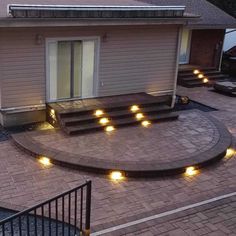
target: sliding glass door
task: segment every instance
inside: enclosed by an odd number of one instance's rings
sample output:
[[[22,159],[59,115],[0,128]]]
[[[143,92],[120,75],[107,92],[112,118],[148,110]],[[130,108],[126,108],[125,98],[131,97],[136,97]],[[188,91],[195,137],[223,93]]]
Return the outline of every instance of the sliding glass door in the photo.
[[[47,52],[48,56],[48,92],[48,101],[66,100],[70,99],[79,98],[94,97],[94,80],[95,58],[95,40],[77,40],[75,41],[52,41],[48,43],[48,48]]]

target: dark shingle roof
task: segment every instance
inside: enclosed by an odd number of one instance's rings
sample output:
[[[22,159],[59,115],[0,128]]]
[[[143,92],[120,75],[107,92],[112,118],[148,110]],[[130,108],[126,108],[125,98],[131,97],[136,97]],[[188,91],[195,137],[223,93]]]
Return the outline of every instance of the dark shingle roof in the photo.
[[[149,3],[154,5],[163,6],[170,5],[174,6],[179,5],[185,5],[186,7],[186,12],[192,14],[199,15],[202,17],[196,22],[192,23],[192,26],[200,28],[200,27],[219,28],[228,28],[232,27],[232,28],[236,27],[236,19],[229,15],[225,12],[214,5],[210,3],[206,0],[138,0],[141,2]]]

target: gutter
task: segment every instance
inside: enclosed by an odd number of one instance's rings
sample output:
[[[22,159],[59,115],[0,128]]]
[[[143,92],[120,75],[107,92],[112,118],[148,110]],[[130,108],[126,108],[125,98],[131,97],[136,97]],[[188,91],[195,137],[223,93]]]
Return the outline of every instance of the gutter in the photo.
[[[189,24],[189,21],[195,21],[199,18],[193,17],[183,17],[179,18],[158,18],[154,19],[150,18],[149,19],[145,18],[133,19],[106,19],[108,20],[102,19],[76,19],[72,18],[68,19],[59,18],[55,19],[45,19],[47,18],[42,19],[36,18],[32,19],[18,18],[0,18],[0,27],[43,27],[78,26],[104,26],[127,25],[150,25],[173,24],[178,24],[180,25],[185,24],[185,25]]]

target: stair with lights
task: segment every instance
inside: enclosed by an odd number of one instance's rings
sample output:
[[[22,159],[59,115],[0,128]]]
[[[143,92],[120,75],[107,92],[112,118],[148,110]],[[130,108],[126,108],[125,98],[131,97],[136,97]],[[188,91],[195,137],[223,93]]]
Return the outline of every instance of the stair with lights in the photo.
[[[190,88],[193,87],[208,86],[212,86],[215,82],[216,81],[224,81],[228,79],[230,77],[227,75],[222,73],[214,68],[208,67],[210,68],[202,68],[196,67],[196,69],[192,68],[183,69],[179,70],[178,77],[178,84],[182,86]]]
[[[60,126],[61,129],[70,135],[81,134],[89,132],[100,131],[105,131],[110,132],[117,128],[133,125],[141,125],[147,128],[151,123],[160,122],[174,120],[178,118],[178,113],[172,112],[170,106],[171,100],[169,96],[160,97],[156,97],[149,95],[144,99],[136,99],[133,101],[125,101],[117,103],[109,103],[98,106],[86,107],[79,109],[71,109],[57,110],[53,104],[48,104],[48,119],[51,124]]]

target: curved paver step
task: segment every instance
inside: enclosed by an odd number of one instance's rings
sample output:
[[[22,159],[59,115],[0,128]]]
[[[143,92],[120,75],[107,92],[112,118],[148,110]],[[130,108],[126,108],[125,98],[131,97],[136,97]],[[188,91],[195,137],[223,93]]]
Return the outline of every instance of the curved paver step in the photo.
[[[217,133],[217,139],[207,149],[201,150],[201,149],[192,155],[188,154],[179,157],[171,156],[172,160],[150,158],[140,159],[134,159],[137,157],[142,157],[141,152],[138,156],[134,149],[134,157],[126,160],[125,157],[112,159],[110,155],[113,153],[111,152],[108,159],[104,159],[103,155],[101,158],[87,154],[80,154],[79,142],[83,142],[90,137],[88,136],[77,136],[75,142],[79,152],[69,152],[54,148],[45,144],[34,138],[34,132],[28,132],[11,135],[16,145],[35,157],[44,156],[50,158],[53,163],[65,166],[70,168],[105,174],[109,173],[113,170],[119,170],[124,172],[126,176],[135,177],[151,177],[167,175],[179,174],[185,171],[186,167],[193,166],[200,168],[208,165],[224,157],[227,149],[231,144],[231,135],[225,126],[220,122],[214,118],[204,113],[197,111],[199,115],[203,119],[205,123],[209,124],[214,134]],[[151,135],[156,135],[157,140],[162,141],[167,139],[160,136],[157,125],[157,129],[146,131],[135,136],[136,140],[141,136],[147,145],[151,142],[145,139]],[[154,149],[150,154],[158,155],[160,153],[153,153],[155,148],[152,143],[151,146],[146,148],[146,151]],[[53,132],[56,137],[52,139],[57,140],[58,131],[47,131],[49,136]],[[185,132],[178,129],[171,132],[177,132],[178,139],[180,139],[179,135]],[[127,128],[123,131],[132,135],[132,130]],[[178,122],[178,127],[182,126],[182,122]],[[103,134],[99,133],[98,135],[100,140]],[[145,144],[141,143],[139,149],[142,150],[141,146]],[[111,137],[111,142],[114,142],[114,138]],[[72,142],[73,137],[68,137],[71,141]],[[198,124],[203,124],[200,119]],[[118,133],[118,141],[119,137],[122,133]],[[65,137],[61,133],[62,137],[62,141]],[[88,141],[92,145],[94,141]],[[191,119],[196,120],[196,116]],[[175,145],[177,144],[171,143],[169,145]],[[173,155],[178,155],[175,151]],[[167,148],[166,153],[170,152]],[[200,125],[198,129],[202,129]],[[131,143],[133,139],[129,139]],[[137,145],[132,148],[137,148]],[[185,136],[181,137],[184,139]],[[144,154],[148,157],[149,155]]]

